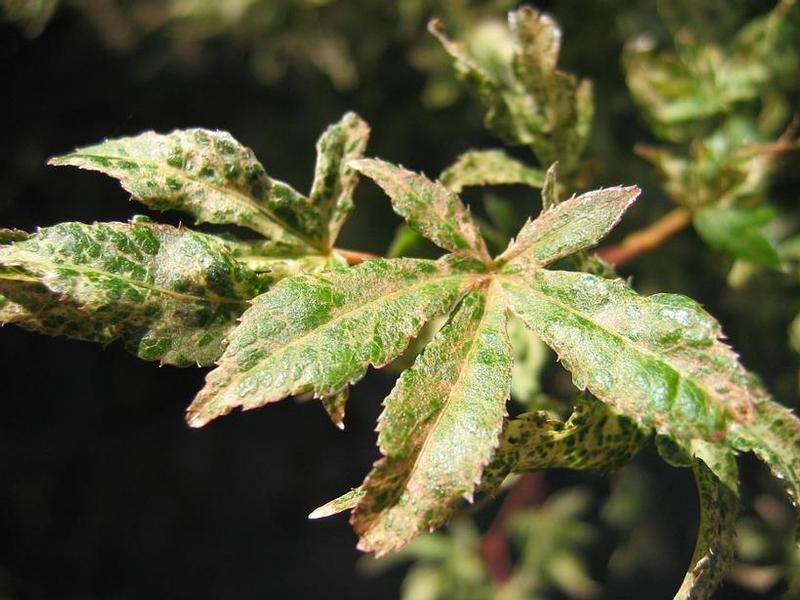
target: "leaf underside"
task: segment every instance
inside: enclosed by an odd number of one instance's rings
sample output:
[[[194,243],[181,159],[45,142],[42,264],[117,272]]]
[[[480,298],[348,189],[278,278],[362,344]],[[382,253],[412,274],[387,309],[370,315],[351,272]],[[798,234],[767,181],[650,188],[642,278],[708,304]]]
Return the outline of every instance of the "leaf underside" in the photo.
[[[540,189],[544,183],[545,175],[540,169],[533,168],[507,154],[500,149],[469,151],[459,156],[455,163],[442,172],[439,179],[443,185],[458,194],[464,187],[475,186],[521,184]]]

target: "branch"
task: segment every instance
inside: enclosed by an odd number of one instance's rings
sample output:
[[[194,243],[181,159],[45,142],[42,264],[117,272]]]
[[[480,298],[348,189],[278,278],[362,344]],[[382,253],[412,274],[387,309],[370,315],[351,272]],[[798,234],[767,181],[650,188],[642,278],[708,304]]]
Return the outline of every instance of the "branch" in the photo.
[[[545,497],[544,476],[543,472],[531,472],[523,475],[519,478],[508,493],[494,520],[481,541],[481,553],[492,580],[498,584],[506,582],[510,578],[512,570],[512,559],[506,532],[506,525],[511,517],[525,507],[541,504]]]
[[[619,245],[602,248],[597,251],[599,257],[615,266],[620,266],[657,247],[690,224],[692,220],[692,213],[687,208],[679,207],[671,211],[652,224],[626,237]]]

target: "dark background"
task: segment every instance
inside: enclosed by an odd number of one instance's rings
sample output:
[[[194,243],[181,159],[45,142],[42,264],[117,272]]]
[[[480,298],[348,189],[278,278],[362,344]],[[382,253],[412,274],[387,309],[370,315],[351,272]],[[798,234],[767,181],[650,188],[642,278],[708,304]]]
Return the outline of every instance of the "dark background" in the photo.
[[[376,456],[373,426],[393,377],[372,371],[352,392],[344,434],[335,429],[316,403],[283,402],[251,413],[234,413],[196,432],[183,423],[183,411],[202,384],[202,370],[159,367],[128,355],[117,345],[105,347],[36,335],[8,326],[0,336],[3,391],[0,418],[0,598],[395,598],[403,575],[402,567],[369,577],[356,567],[355,538],[343,516],[311,523],[305,517],[313,508],[359,483]],[[434,175],[467,148],[499,145],[481,130],[481,111],[465,96],[446,108],[426,108],[420,100],[427,75],[409,64],[405,40],[391,39],[367,61],[358,64],[360,80],[355,88],[342,92],[308,65],[291,65],[280,82],[265,84],[252,76],[247,47],[224,38],[207,41],[190,57],[177,54],[168,36],[149,36],[131,50],[113,50],[81,14],[66,6],[35,40],[10,25],[0,25],[0,90],[5,101],[0,116],[0,224],[27,230],[67,220],[124,220],[145,209],[129,202],[117,183],[100,175],[44,166],[48,157],[108,137],[193,126],[224,129],[255,150],[270,174],[303,190],[310,186],[316,136],[348,109],[357,110],[374,127],[369,153]],[[652,3],[597,1],[589,3],[539,3],[554,12],[566,31],[563,65],[595,80],[598,117],[589,154],[599,160],[596,184],[640,183],[646,194],[613,239],[669,209],[652,172],[630,153],[633,143],[649,139],[626,95],[618,57],[629,26],[620,18],[636,8],[640,25],[653,17]],[[717,315],[745,361],[787,405],[796,403],[796,359],[784,349],[785,328],[798,309],[796,296],[785,296],[786,281],[768,279],[736,296],[725,289],[723,264],[686,231],[666,247],[623,270],[643,292],[670,291],[692,294]],[[610,534],[591,551],[592,574],[607,586],[609,598],[667,598],[676,589],[692,547],[697,515],[691,474],[664,466],[649,450],[636,461],[647,468],[658,515],[662,562],[658,571],[641,571],[623,580],[606,580],[603,567],[618,540]],[[374,185],[362,184],[357,193],[357,211],[342,236],[341,246],[383,252],[398,221]],[[579,482],[605,496],[611,482],[597,474],[549,473],[548,488]],[[746,461],[745,480],[762,486],[763,471]],[[719,598],[755,598],[729,584]],[[778,190],[788,190],[797,184],[796,174],[778,181]],[[478,515],[481,525],[490,520],[496,504]]]

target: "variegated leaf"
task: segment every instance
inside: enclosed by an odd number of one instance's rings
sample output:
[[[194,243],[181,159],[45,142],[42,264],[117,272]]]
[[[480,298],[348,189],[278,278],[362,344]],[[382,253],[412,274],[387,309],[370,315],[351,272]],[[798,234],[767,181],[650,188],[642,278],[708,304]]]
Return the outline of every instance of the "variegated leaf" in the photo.
[[[505,425],[498,449],[491,463],[484,471],[480,490],[493,495],[509,474],[553,468],[617,470],[623,466],[639,451],[646,439],[646,432],[628,418],[620,415],[600,401],[586,397],[578,403],[569,419],[565,422],[555,418],[543,411],[525,413],[508,421]]]
[[[199,426],[240,406],[245,409],[255,408],[291,395],[311,391],[319,397],[334,395],[362,377],[369,365],[382,366],[398,356],[429,319],[447,312],[465,290],[473,285],[474,276],[466,271],[481,266],[473,261],[446,259],[438,261],[405,259],[387,260],[376,259],[345,270],[285,278],[269,292],[256,298],[242,317],[217,368],[208,375],[206,385],[189,408],[187,419],[192,426]]]
[[[323,518],[337,514],[344,511],[353,509],[360,501],[364,496],[365,492],[362,486],[359,486],[321,506],[316,509],[309,514],[309,519],[316,519]]]
[[[158,210],[179,210],[191,214],[198,223],[232,224],[252,229],[295,255],[320,253],[327,254],[352,206],[352,195],[358,176],[347,164],[350,160],[362,156],[369,134],[369,126],[354,113],[347,113],[341,121],[331,126],[319,139],[316,173],[309,199],[285,183],[270,178],[251,150],[238,142],[226,132],[199,129],[177,130],[167,134],[148,132],[135,136],[109,140],[51,159],[50,164],[67,165],[98,171],[119,179],[124,188],[150,208]]]
[[[504,272],[511,273],[522,271],[530,272],[559,259],[595,245],[600,240],[614,227],[627,209],[638,197],[640,190],[637,186],[608,188],[589,192],[558,204],[552,208],[544,211],[535,219],[526,224],[504,252],[498,257],[497,262],[505,265]]]
[[[587,389],[620,412],[637,420],[642,425],[681,439],[723,439],[731,423],[748,421],[753,415],[753,402],[760,394],[757,384],[739,363],[735,354],[721,342],[720,325],[695,302],[686,297],[672,294],[658,294],[648,297],[639,296],[621,281],[605,279],[585,273],[538,270],[527,279],[510,278],[502,282],[511,309],[556,352],[580,389]]]
[[[488,262],[489,258],[486,246],[478,226],[469,211],[456,194],[438,182],[433,182],[426,177],[377,159],[365,159],[350,163],[354,168],[375,181],[391,199],[394,210],[407,221],[412,228],[441,247],[452,252],[461,252],[469,254],[481,261]]]
[[[248,300],[265,289],[263,281],[254,273],[240,264],[215,238],[186,229],[140,222],[95,224],[67,223],[42,229],[26,238],[0,248],[0,320],[45,333],[104,343],[120,338],[132,352],[145,359],[180,365],[210,364],[221,355],[224,340],[246,307]]]
[[[457,75],[475,91],[487,109],[485,120],[486,127],[510,144],[524,144],[530,146],[541,164],[551,164],[559,159],[567,172],[573,172],[587,140],[593,115],[592,85],[556,68],[560,44],[561,33],[556,23],[548,16],[525,5],[509,13],[509,35],[514,48],[502,69],[490,68],[469,52],[466,47],[447,38],[439,21],[431,21],[429,29],[453,58]]]
[[[697,543],[688,570],[680,588],[675,596],[675,600],[701,600],[710,598],[721,582],[733,558],[736,529],[735,525],[739,510],[738,487],[738,469],[733,451],[723,446],[697,440],[692,445],[695,457],[692,462],[698,493],[700,508]]]
[[[75,166],[104,173],[120,180],[123,187],[137,199],[155,210],[179,210],[191,214],[198,223],[234,224],[252,229],[271,239],[293,247],[311,250],[324,226],[316,215],[311,223],[304,220],[312,213],[305,198],[286,184],[271,179],[250,149],[240,144],[227,132],[190,129],[163,134],[150,131],[136,136],[120,138],[77,149],[71,153],[51,159],[50,164]]]
[[[537,188],[541,188],[544,182],[544,173],[539,169],[533,168],[510,156],[502,150],[494,149],[490,150],[477,150],[469,151],[459,156],[456,162],[442,172],[439,178],[440,182],[457,194],[465,187],[474,186],[521,184]]]
[[[506,315],[501,294],[494,283],[487,289],[475,290],[464,298],[450,321],[435,337],[411,368],[403,373],[385,403],[385,409],[379,421],[379,447],[384,456],[376,463],[363,486],[365,494],[353,513],[352,524],[360,537],[359,548],[380,555],[399,548],[420,532],[440,526],[463,498],[471,499],[484,467],[491,459],[501,431],[506,401],[510,392],[511,351],[505,328]]]
[[[320,215],[322,220],[327,224],[327,232],[323,239],[324,245],[329,248],[338,235],[341,227],[354,206],[352,197],[359,175],[348,165],[351,160],[361,157],[366,147],[370,131],[368,124],[354,113],[349,112],[338,122],[328,127],[317,143],[317,160],[313,184],[309,197],[310,203]]]
[[[790,410],[771,400],[763,400],[756,404],[753,418],[747,422],[732,426],[727,443],[733,448],[740,451],[751,451],[766,464],[777,478],[783,481],[790,499],[796,507],[800,507],[800,419]]]

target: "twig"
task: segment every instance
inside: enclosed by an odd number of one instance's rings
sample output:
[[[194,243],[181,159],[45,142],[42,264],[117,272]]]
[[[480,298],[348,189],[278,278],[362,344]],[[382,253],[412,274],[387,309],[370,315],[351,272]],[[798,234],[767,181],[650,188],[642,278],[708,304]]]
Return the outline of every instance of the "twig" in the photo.
[[[597,253],[601,258],[615,266],[620,266],[658,246],[690,224],[692,219],[692,214],[687,208],[679,207],[671,211],[652,224],[628,236],[618,245],[599,249]]]
[[[508,521],[511,517],[525,507],[538,505],[545,499],[544,476],[541,471],[523,474],[510,490],[488,530],[481,540],[481,553],[492,580],[498,583],[504,583],[510,578],[512,570],[512,558],[505,529]]]

